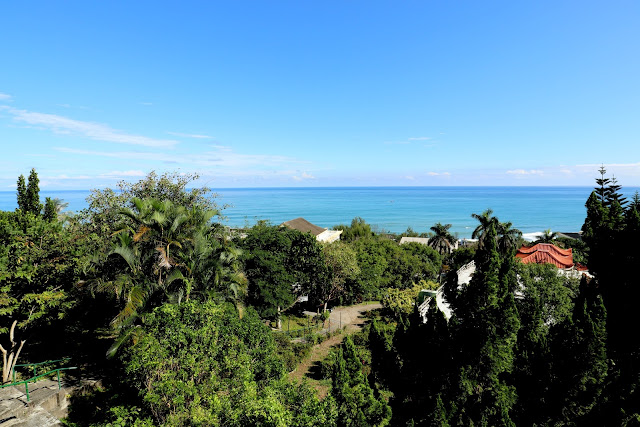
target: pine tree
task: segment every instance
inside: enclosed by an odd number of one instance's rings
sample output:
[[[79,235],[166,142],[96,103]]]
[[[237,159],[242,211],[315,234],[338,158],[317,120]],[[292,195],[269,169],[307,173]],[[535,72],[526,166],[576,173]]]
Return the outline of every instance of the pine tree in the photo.
[[[504,381],[513,368],[514,350],[520,325],[513,295],[516,284],[511,252],[502,260],[497,250],[495,225],[490,224],[484,246],[476,255],[476,271],[470,283],[462,292],[460,299],[464,301],[465,310],[461,312],[457,306],[454,313],[458,323],[455,333],[459,356],[458,367],[458,389],[450,402],[452,423],[468,425],[477,423],[489,425],[513,425],[510,412],[517,398],[515,388]]]
[[[592,274],[597,274],[602,270],[601,265],[606,265],[603,258],[608,248],[606,240],[607,236],[606,230],[608,219],[608,209],[604,207],[602,201],[595,190],[591,194],[585,205],[587,209],[587,215],[582,229],[583,233],[582,237],[589,249],[588,258],[588,265],[589,269]]]
[[[555,402],[562,403],[560,413],[556,415],[555,419],[562,419],[566,422],[576,422],[587,417],[598,402],[600,396],[603,390],[608,371],[606,322],[607,312],[595,281],[589,281],[586,277],[581,281],[579,294],[576,300],[572,317],[566,321],[560,338],[556,341],[554,354],[555,358],[555,366],[553,370],[557,379],[556,386]]]
[[[25,179],[23,175],[19,175],[17,182],[17,199],[18,209],[23,212],[26,212],[27,208],[27,188],[25,183]]]
[[[596,193],[601,203],[605,205],[607,200],[609,199],[609,191],[610,179],[605,177],[606,173],[607,172],[603,164],[598,170],[601,176],[600,178],[596,178],[596,182],[597,186],[594,190]]]
[[[362,371],[362,364],[357,354],[355,347],[351,338],[347,337],[339,351],[335,362],[332,377],[332,394],[338,407],[338,426],[386,426],[391,418],[391,409],[383,399],[374,397],[374,392]]]
[[[39,198],[39,180],[36,170],[32,169],[28,178],[28,182],[26,190],[25,207],[25,211],[33,213],[35,215],[40,215],[42,210],[42,205]]]
[[[56,220],[58,215],[57,214],[56,204],[50,197],[46,197],[46,200],[44,208],[43,219],[50,222]]]
[[[620,205],[623,209],[628,202],[628,201],[620,192],[622,188],[619,184],[618,186],[615,176],[613,176],[610,183],[609,187],[609,195],[610,205],[613,201],[617,201]]]

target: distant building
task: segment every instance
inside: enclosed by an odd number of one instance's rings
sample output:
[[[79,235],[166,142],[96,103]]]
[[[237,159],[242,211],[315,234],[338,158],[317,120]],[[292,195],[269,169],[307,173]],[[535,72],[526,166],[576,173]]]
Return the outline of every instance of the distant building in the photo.
[[[315,236],[317,241],[329,243],[339,240],[342,230],[331,230],[317,226],[300,217],[283,223],[280,225],[305,233],[310,233]]]
[[[425,245],[429,245],[429,238],[417,237],[401,237],[401,239],[399,243],[400,245],[408,243],[417,243]],[[456,240],[453,245],[451,243],[447,242],[446,243],[448,247],[446,251],[451,252],[454,250],[458,249],[459,242]]]
[[[557,237],[560,238],[562,237],[567,238],[578,240],[582,240],[582,231],[578,232],[557,232]]]
[[[407,243],[417,243],[421,244],[428,245],[429,240],[428,238],[418,237],[401,237],[400,243],[401,245]]]

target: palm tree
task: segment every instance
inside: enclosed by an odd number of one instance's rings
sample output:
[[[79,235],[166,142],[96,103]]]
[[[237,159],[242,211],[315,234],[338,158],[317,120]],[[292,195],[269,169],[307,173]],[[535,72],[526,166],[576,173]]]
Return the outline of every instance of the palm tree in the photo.
[[[210,220],[218,211],[205,211],[196,207],[189,209],[174,205],[170,200],[160,201],[153,199],[133,199],[133,209],[124,209],[119,212],[125,221],[116,233],[118,239],[107,260],[117,273],[106,279],[96,279],[92,285],[95,290],[113,293],[124,301],[123,308],[112,321],[112,325],[121,332],[119,338],[109,351],[111,355],[135,330],[137,319],[157,306],[169,301],[179,303],[190,298],[192,294],[204,299],[222,295],[222,299],[235,301],[237,308],[246,280],[239,267],[237,250],[228,246],[226,239],[219,235],[220,229],[211,225]]]
[[[522,232],[518,229],[512,227],[512,222],[506,222],[504,223],[499,223],[497,228],[498,240],[498,249],[502,254],[506,254],[513,249],[516,248],[522,236]]]
[[[480,247],[484,246],[484,241],[487,235],[489,228],[493,225],[497,230],[499,223],[497,218],[493,216],[493,209],[487,209],[479,215],[474,213],[471,216],[479,221],[480,224],[475,228],[472,234],[472,239],[478,239]]]
[[[434,233],[434,237],[429,238],[428,245],[435,249],[441,254],[447,253],[451,252],[455,239],[448,230],[452,227],[452,224],[448,224],[444,225],[439,222],[433,226],[429,229]]]
[[[553,243],[554,240],[558,238],[558,233],[556,232],[552,232],[551,229],[547,229],[540,235],[538,240],[536,241],[539,243]]]

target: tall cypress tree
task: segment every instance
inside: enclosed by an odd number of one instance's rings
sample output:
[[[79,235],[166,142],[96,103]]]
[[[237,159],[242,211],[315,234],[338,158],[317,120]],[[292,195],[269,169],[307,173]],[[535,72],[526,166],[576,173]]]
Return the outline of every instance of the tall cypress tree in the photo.
[[[56,205],[54,201],[49,197],[46,197],[45,205],[44,208],[43,219],[50,222],[56,220],[57,218],[57,214]]]
[[[39,179],[37,173],[33,167],[28,178],[28,182],[26,190],[25,210],[34,214],[35,215],[40,215],[42,210],[42,205],[39,198]]]
[[[375,397],[374,392],[362,371],[362,364],[357,355],[352,339],[348,336],[338,352],[332,376],[332,394],[338,407],[338,426],[386,426],[391,418],[391,409],[383,399]]]
[[[450,402],[450,416],[453,424],[513,425],[510,412],[517,398],[515,388],[505,381],[513,369],[514,350],[520,325],[512,291],[515,287],[515,275],[513,271],[512,252],[502,259],[497,250],[495,226],[490,225],[484,247],[476,253],[476,271],[470,283],[463,291],[459,299],[464,300],[465,311],[455,310],[455,335],[458,348],[458,389]]]
[[[17,181],[17,202],[19,210],[23,212],[27,212],[27,189],[24,176],[20,175]]]
[[[594,280],[590,281],[585,277],[581,281],[579,294],[576,299],[572,317],[568,319],[554,344],[554,373],[557,380],[554,386],[555,390],[552,400],[558,404],[558,408],[553,419],[568,422],[586,422],[587,418],[597,403],[604,388],[609,366],[607,355],[607,340],[606,323],[607,313],[601,296]]]

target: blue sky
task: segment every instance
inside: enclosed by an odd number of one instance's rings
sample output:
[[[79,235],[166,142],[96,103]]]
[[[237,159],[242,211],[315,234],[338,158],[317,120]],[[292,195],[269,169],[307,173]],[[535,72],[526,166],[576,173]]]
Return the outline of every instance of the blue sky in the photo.
[[[37,168],[43,189],[85,189],[111,186],[120,179],[137,180],[152,170],[201,174],[201,183],[214,187],[454,185],[591,185],[601,163],[625,186],[640,186],[640,2],[547,1],[525,2],[503,1],[297,1],[216,1],[4,2],[0,7],[0,145],[0,191],[14,189],[17,176]]]

